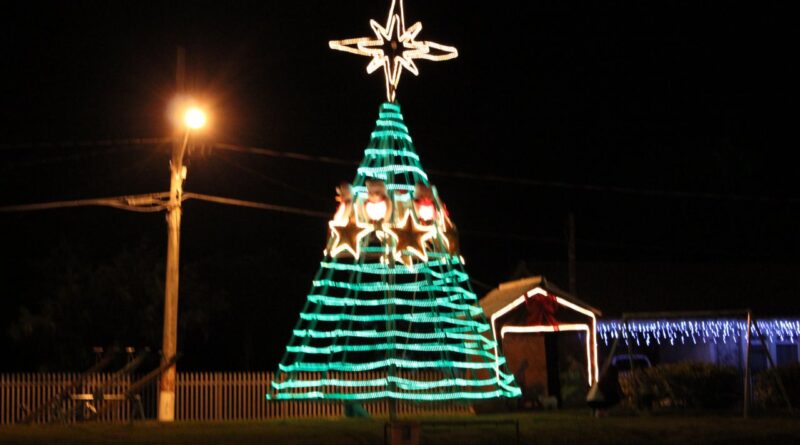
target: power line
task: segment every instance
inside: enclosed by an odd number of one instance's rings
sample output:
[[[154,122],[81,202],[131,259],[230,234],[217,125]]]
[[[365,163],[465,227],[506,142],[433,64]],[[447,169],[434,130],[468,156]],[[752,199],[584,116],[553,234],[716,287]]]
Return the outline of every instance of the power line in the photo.
[[[102,140],[67,141],[55,142],[20,143],[14,144],[0,144],[0,151],[15,151],[37,149],[55,149],[74,148],[97,147],[124,146],[122,145],[158,145],[172,142],[174,138],[166,137],[153,137],[149,138],[106,139]]]
[[[196,193],[184,193],[182,199],[183,200],[196,199],[215,203],[229,205],[261,209],[308,216],[317,218],[330,219],[332,213],[286,206],[250,201],[209,195]]]
[[[444,177],[518,185],[564,189],[576,191],[584,191],[670,198],[690,198],[712,200],[744,201],[770,203],[799,203],[800,199],[795,197],[780,198],[764,196],[716,193],[710,192],[693,192],[645,189],[640,189],[629,187],[589,184],[576,184],[559,181],[549,181],[489,174],[481,174],[459,171],[451,171],[435,169],[426,169],[429,173]],[[301,153],[229,144],[214,143],[211,147],[232,151],[257,155],[292,159],[348,166],[359,165],[360,162],[333,157],[309,155]]]
[[[35,211],[88,206],[104,206],[139,212],[157,212],[167,209],[168,202],[164,200],[169,198],[169,192],[147,194],[73,200],[68,200],[5,206],[0,206],[0,212],[6,213]],[[329,219],[331,216],[330,212],[325,212],[260,202],[243,200],[196,193],[183,193],[181,201],[194,199],[221,204],[260,209],[289,213],[319,218]]]
[[[496,232],[476,230],[459,230],[461,234],[484,238],[500,238],[534,242],[538,244],[562,244],[566,241],[562,238],[550,237],[541,237],[518,234],[507,232]]]
[[[68,200],[6,206],[0,207],[0,212],[7,213],[36,211],[89,206],[102,206],[125,210],[147,213],[159,212],[167,209],[169,192],[74,200]],[[322,211],[216,196],[189,192],[182,195],[182,201],[194,199],[219,204],[266,210],[299,215],[322,219],[330,219],[332,213]],[[506,232],[497,232],[474,230],[461,230],[462,235],[480,238],[502,238],[537,244],[563,244],[565,240],[553,237],[537,237]],[[686,252],[686,250],[661,246],[597,241],[582,239],[578,239],[579,244],[585,246],[618,249],[632,249],[654,251],[677,252]],[[695,250],[695,253],[703,253],[726,254],[727,252],[714,252]]]
[[[215,143],[210,145],[215,148],[242,153],[246,153],[272,157],[286,158],[303,161],[309,161],[348,166],[359,165],[359,161],[347,160],[333,157],[312,155],[288,151],[282,151],[264,148],[238,145],[225,143]]]
[[[442,177],[525,186],[550,188],[577,191],[601,193],[613,193],[633,196],[671,198],[673,199],[686,198],[708,200],[736,201],[763,203],[793,204],[800,203],[800,197],[788,197],[782,198],[766,196],[721,193],[713,192],[696,192],[647,189],[609,185],[587,184],[578,184],[561,181],[553,181],[489,174],[480,174],[468,172],[433,169],[427,169],[428,172]],[[228,151],[255,155],[345,166],[359,165],[358,161],[328,156],[313,155],[297,152],[218,142],[208,144],[209,147]],[[0,144],[0,151],[16,150],[85,147],[105,147],[117,145],[157,145],[171,142],[173,138],[165,137],[155,138],[132,138],[128,139],[48,143]]]
[[[36,166],[87,159],[109,154],[116,154],[138,149],[133,146],[110,146],[104,149],[72,154],[68,154],[46,157],[38,157],[31,159],[3,163],[2,170],[11,170],[26,167]]]
[[[148,212],[157,212],[166,208],[166,202],[163,200],[169,197],[169,192],[122,196],[103,198],[97,198],[74,200],[68,200],[39,203],[5,206],[0,207],[0,212],[21,212],[45,210],[89,206],[104,206],[127,210],[147,213]]]
[[[257,177],[264,181],[278,186],[297,194],[301,194],[308,197],[312,198],[321,202],[329,202],[331,201],[330,197],[322,197],[319,193],[315,193],[303,188],[297,187],[254,169],[243,165],[225,156],[219,156],[215,159],[219,159],[233,167],[241,170]]]

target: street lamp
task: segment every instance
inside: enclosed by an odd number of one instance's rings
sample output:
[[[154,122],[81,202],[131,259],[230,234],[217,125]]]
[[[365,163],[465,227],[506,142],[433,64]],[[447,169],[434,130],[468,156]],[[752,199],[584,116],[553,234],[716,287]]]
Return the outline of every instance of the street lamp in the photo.
[[[162,353],[163,363],[167,363],[174,359],[177,352],[177,331],[178,309],[179,260],[182,184],[186,177],[186,169],[183,165],[183,160],[192,132],[203,127],[206,122],[206,115],[200,108],[194,107],[185,108],[183,113],[182,126],[176,133],[173,144],[172,157],[170,164],[171,177],[170,186],[170,197],[167,211],[168,239],[166,267],[164,314]],[[175,404],[176,366],[174,362],[161,374],[159,389],[159,402],[158,417],[160,422],[170,422],[175,420]]]
[[[200,108],[196,107],[190,107],[185,111],[184,116],[184,122],[187,127],[191,129],[200,129],[205,125],[206,121],[206,116],[204,112]]]

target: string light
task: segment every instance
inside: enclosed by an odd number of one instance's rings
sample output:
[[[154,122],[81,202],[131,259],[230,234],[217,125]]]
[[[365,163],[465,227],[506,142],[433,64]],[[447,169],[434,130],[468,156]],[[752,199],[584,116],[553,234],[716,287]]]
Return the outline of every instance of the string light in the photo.
[[[416,153],[406,150],[383,149],[373,148],[369,148],[365,150],[365,156],[376,157],[406,157],[415,161],[417,161],[420,159]]]
[[[329,322],[346,321],[353,321],[363,323],[373,322],[402,321],[413,323],[427,323],[434,324],[447,323],[455,325],[472,327],[477,332],[483,332],[484,329],[488,331],[488,327],[483,323],[456,317],[443,316],[436,312],[411,313],[407,314],[375,315],[330,314],[319,314],[300,312],[300,320]]]
[[[424,390],[449,386],[490,385],[493,383],[493,379],[480,379],[472,380],[456,378],[450,378],[423,382],[404,378],[396,376],[389,376],[384,378],[365,380],[352,380],[332,378],[300,381],[290,381],[282,383],[273,383],[273,388],[280,389],[307,388],[318,386],[337,386],[354,388],[361,387],[367,387],[384,386],[390,383],[395,383],[399,389],[406,390]]]
[[[500,357],[497,363],[492,361],[486,362],[455,361],[453,360],[411,360],[394,358],[376,361],[360,363],[344,362],[332,362],[322,363],[300,362],[289,365],[279,365],[279,370],[283,372],[327,372],[331,371],[354,372],[370,371],[391,366],[408,369],[451,369],[455,368],[460,369],[492,369],[497,365],[505,365],[505,357]]]
[[[476,400],[498,398],[507,396],[507,391],[504,389],[498,389],[487,392],[474,392],[460,391],[449,393],[438,393],[434,394],[416,393],[406,393],[394,391],[382,391],[362,393],[328,393],[319,391],[315,391],[303,393],[279,393],[276,397],[277,400],[326,399],[333,400],[365,400],[385,398],[391,398],[404,400],[427,401],[433,402],[437,401],[471,399]]]
[[[384,103],[353,183],[339,185],[341,205],[329,224],[331,233],[326,256],[321,262],[267,398],[282,400],[304,399],[365,400],[380,398],[426,401],[515,397],[521,394],[492,334],[491,327],[470,286],[469,277],[456,247],[455,228],[442,210],[443,205],[431,187],[413,146],[398,104]],[[425,195],[436,209],[435,217],[423,225],[418,205]],[[441,379],[427,381],[414,370],[440,370]],[[369,203],[386,203],[381,212],[370,215]],[[361,381],[361,372],[381,372],[380,377]]]
[[[399,166],[380,167],[359,167],[357,171],[360,174],[371,177],[379,178],[385,180],[388,176],[389,173],[394,174],[406,172],[414,172],[427,180],[427,174],[417,166],[405,166],[403,165]]]
[[[422,22],[416,22],[411,27],[406,28],[404,16],[404,9],[402,0],[392,0],[385,27],[374,20],[370,20],[370,26],[375,34],[375,38],[365,37],[330,41],[328,46],[332,49],[372,58],[367,67],[367,72],[371,74],[379,68],[383,68],[385,80],[387,102],[394,102],[397,89],[403,69],[407,70],[417,76],[419,72],[414,59],[424,59],[434,61],[450,60],[458,56],[457,48],[427,41],[416,41],[415,39],[422,29]],[[391,49],[389,54],[382,48],[388,44]],[[395,8],[399,2],[399,15]]]
[[[493,359],[493,354],[477,349],[454,345],[428,344],[409,344],[381,343],[383,344],[361,345],[338,345],[321,347],[307,346],[287,346],[287,351],[295,353],[320,354],[326,355],[347,352],[359,352],[380,351],[393,350],[427,352],[453,352],[468,355],[476,355],[488,358]]]
[[[472,332],[471,328],[455,327],[441,329],[437,332],[423,333],[417,333],[402,331],[353,330],[345,329],[336,329],[329,331],[322,331],[311,329],[304,330],[298,329],[293,330],[293,335],[300,338],[315,338],[319,339],[326,338],[351,337],[360,338],[378,339],[389,338],[402,338],[418,340],[443,340],[450,339],[463,340],[480,341],[486,337],[465,332]],[[487,340],[486,344],[495,347],[496,343],[492,340]]]
[[[472,315],[478,315],[480,310],[473,305],[467,304],[456,304],[451,302],[454,300],[461,300],[460,296],[456,295],[449,297],[443,297],[434,299],[424,300],[397,298],[365,299],[361,299],[341,297],[332,297],[320,295],[309,295],[308,300],[316,304],[320,304],[332,307],[365,306],[371,306],[402,305],[425,308],[444,307],[456,311],[464,311],[468,312]]]
[[[456,280],[460,282],[467,281],[469,278],[467,274],[456,269],[451,269],[444,272],[439,272],[433,269],[439,267],[445,267],[460,264],[459,258],[450,257],[445,260],[431,260],[425,263],[416,263],[409,267],[403,268],[391,268],[385,267],[379,264],[365,264],[357,265],[323,261],[319,264],[323,268],[341,271],[356,271],[367,274],[382,275],[396,275],[429,274],[434,277],[446,280]],[[370,249],[362,249],[366,252]]]
[[[616,338],[621,338],[627,344],[632,340],[639,344],[643,340],[647,345],[653,339],[659,344],[663,340],[668,341],[672,346],[677,341],[683,343],[690,340],[694,345],[699,340],[705,343],[710,341],[714,343],[731,341],[735,343],[743,339],[747,329],[747,321],[740,319],[662,319],[660,320],[630,320],[623,322],[619,320],[603,320],[598,323],[598,334],[603,341],[607,345]],[[756,335],[756,326],[768,342],[795,342],[800,341],[800,319],[779,319],[759,319],[753,322],[752,334]]]
[[[475,293],[459,286],[451,286],[440,280],[420,281],[405,283],[390,283],[382,281],[378,282],[364,282],[354,283],[325,279],[321,280],[315,280],[311,283],[316,287],[321,287],[338,288],[358,292],[435,292],[433,291],[450,292],[465,295],[474,299]]]

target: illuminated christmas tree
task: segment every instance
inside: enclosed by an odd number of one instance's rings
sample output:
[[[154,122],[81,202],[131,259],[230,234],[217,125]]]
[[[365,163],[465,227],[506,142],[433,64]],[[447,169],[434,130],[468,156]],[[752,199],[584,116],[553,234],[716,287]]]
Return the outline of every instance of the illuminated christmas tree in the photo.
[[[280,400],[297,399],[364,400],[385,398],[425,401],[514,397],[520,394],[492,337],[490,325],[477,302],[459,252],[457,232],[440,197],[422,167],[394,94],[403,68],[418,73],[413,59],[444,60],[457,57],[455,48],[414,39],[421,29],[419,22],[406,30],[401,3],[397,14],[393,0],[386,26],[370,22],[377,37],[330,42],[332,48],[373,57],[367,71],[384,67],[388,101],[380,106],[378,120],[353,183],[343,183],[337,187],[339,207],[329,224],[329,240],[302,313],[291,338],[268,397]]]

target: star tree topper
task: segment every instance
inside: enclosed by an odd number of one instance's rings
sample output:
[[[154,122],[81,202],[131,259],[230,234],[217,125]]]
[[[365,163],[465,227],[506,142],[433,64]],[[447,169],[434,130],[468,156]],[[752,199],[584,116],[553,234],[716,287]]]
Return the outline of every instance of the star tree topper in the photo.
[[[406,28],[404,19],[403,0],[399,0],[399,15],[396,11],[398,0],[392,0],[385,27],[374,20],[370,20],[370,25],[377,38],[365,37],[330,41],[329,45],[331,49],[343,51],[359,55],[373,57],[367,67],[367,72],[371,74],[379,68],[383,67],[384,71],[387,97],[388,102],[394,102],[403,67],[415,75],[419,75],[419,71],[413,59],[424,59],[434,61],[449,60],[458,57],[457,48],[427,41],[415,41],[416,37],[422,29],[421,21],[414,23],[410,28]]]

